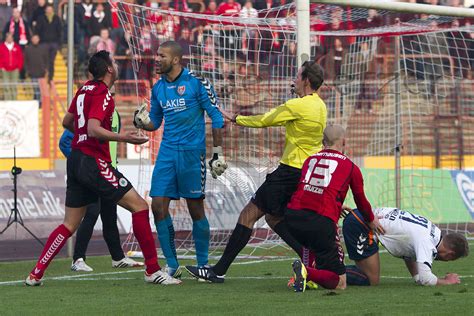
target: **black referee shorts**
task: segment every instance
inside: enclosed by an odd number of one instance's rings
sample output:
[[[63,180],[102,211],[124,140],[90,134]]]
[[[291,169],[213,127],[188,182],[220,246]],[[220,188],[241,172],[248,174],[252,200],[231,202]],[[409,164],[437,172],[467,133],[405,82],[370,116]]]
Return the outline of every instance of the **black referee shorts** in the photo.
[[[315,253],[317,269],[328,270],[341,275],[346,273],[344,262],[344,252],[340,242],[339,236],[337,232],[337,224],[327,217],[320,215],[313,211],[303,210],[294,210],[286,208],[285,218],[290,232],[303,246],[310,249]]]
[[[85,206],[97,202],[99,197],[116,203],[133,187],[130,182],[116,169],[109,163],[97,158],[86,155],[78,150],[73,150],[67,160],[67,177],[66,206],[75,208]]]
[[[260,186],[254,195],[251,200],[260,210],[267,214],[278,216],[284,216],[285,210],[287,205],[290,200],[292,195],[296,190],[301,174],[301,169],[282,164],[280,164],[272,173],[267,174],[265,182]]]

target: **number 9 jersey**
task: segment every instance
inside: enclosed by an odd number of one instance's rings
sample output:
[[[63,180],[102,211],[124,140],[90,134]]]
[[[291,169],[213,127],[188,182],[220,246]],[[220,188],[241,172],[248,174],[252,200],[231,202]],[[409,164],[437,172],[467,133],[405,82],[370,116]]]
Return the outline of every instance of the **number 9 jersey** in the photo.
[[[354,197],[354,200],[359,210],[367,222],[372,222],[374,217],[371,206],[365,196],[363,185],[363,179],[359,167],[343,154],[335,150],[329,149],[325,149],[307,158],[303,165],[301,177],[296,191],[293,195],[287,207],[293,210],[306,210],[313,211],[321,215],[329,218],[337,224],[341,213],[341,208],[350,187]]]
[[[71,145],[72,149],[76,149],[87,155],[103,160],[110,163],[111,159],[108,141],[100,141],[94,137],[89,137],[87,132],[89,119],[96,119],[100,121],[103,128],[110,131],[112,130],[112,118],[115,107],[114,101],[110,92],[106,84],[101,81],[96,81],[92,80],[85,83],[83,87],[78,90],[67,112],[74,114],[74,127],[75,125],[74,137]]]

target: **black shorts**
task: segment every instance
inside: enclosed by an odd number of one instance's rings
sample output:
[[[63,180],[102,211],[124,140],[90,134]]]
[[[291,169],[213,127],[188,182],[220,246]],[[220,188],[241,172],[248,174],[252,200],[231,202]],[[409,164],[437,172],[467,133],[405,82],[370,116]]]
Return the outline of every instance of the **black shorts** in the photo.
[[[67,175],[66,206],[75,208],[85,206],[97,202],[99,197],[116,203],[133,187],[130,182],[116,169],[109,163],[97,158],[86,155],[78,150],[73,150],[67,160]]]
[[[301,176],[301,169],[282,164],[280,164],[276,170],[269,174],[267,174],[265,182],[260,186],[254,195],[251,200],[260,210],[267,214],[278,216],[284,216],[286,207],[291,198],[292,194],[295,192]]]
[[[312,211],[304,210],[298,210],[286,209],[285,220],[292,235],[304,246],[314,252],[316,259],[316,269],[327,270],[334,272],[339,275],[346,274],[344,262],[344,252],[341,246],[339,236],[337,232],[337,224],[327,217],[323,216]]]
[[[362,215],[357,209],[356,209],[347,215],[343,222],[343,235],[349,258],[352,260],[357,261],[370,257],[379,251],[379,249],[377,241],[373,233],[366,224]]]

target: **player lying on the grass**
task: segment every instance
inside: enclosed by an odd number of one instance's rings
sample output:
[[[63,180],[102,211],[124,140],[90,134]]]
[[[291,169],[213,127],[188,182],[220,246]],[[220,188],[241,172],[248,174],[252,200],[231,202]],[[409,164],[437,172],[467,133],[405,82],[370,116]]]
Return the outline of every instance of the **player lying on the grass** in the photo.
[[[272,173],[268,174],[264,182],[241,212],[236,226],[231,235],[221,258],[213,268],[205,267],[199,268],[186,265],[188,272],[197,278],[204,279],[211,282],[222,283],[226,272],[238,254],[246,245],[250,239],[254,225],[261,217],[265,216],[266,221],[281,238],[302,257],[303,247],[291,235],[283,219],[283,213],[292,194],[295,190],[299,180],[303,163],[308,156],[322,149],[322,133],[326,125],[327,115],[326,105],[317,92],[323,82],[323,72],[320,66],[314,61],[307,61],[299,68],[295,84],[295,88],[298,98],[294,98],[263,114],[250,116],[234,115],[223,112],[227,119],[241,126],[260,128],[274,126],[285,126],[285,147],[278,167]]]
[[[423,285],[444,285],[461,283],[458,275],[454,273],[447,273],[444,278],[439,278],[431,272],[433,260],[450,261],[467,256],[469,252],[468,242],[464,236],[458,233],[450,233],[442,235],[441,230],[425,217],[394,208],[378,208],[374,210],[374,214],[379,220],[385,231],[384,235],[374,234],[357,209],[353,210],[347,207],[343,207],[348,213],[343,222],[343,234],[349,258],[355,261],[356,265],[347,267],[347,285],[378,285],[380,278],[380,265],[378,240],[384,246],[389,253],[396,257],[403,258],[408,269],[416,283]]]
[[[71,268],[72,271],[79,271],[90,272],[94,270],[86,263],[86,251],[90,240],[92,236],[94,227],[100,214],[103,230],[103,236],[112,258],[112,267],[116,268],[131,267],[139,267],[145,264],[133,260],[125,255],[121,246],[119,231],[117,225],[117,204],[112,201],[105,199],[99,199],[98,203],[93,203],[87,206],[87,211],[77,231]],[[65,129],[60,139],[59,148],[66,158],[71,154],[71,146],[74,135],[70,130]],[[109,144],[111,160],[111,164],[115,169],[117,166],[117,142],[110,141]],[[114,133],[119,133],[120,129],[120,117],[116,109],[113,114],[111,129]]]
[[[146,136],[139,135],[135,132],[117,134],[111,131],[112,114],[115,108],[114,100],[109,90],[117,78],[117,65],[108,52],[100,51],[90,58],[88,68],[94,79],[89,81],[77,91],[63,120],[63,126],[74,133],[71,153],[67,159],[67,183],[64,222],[51,233],[35,266],[25,281],[25,285],[34,286],[41,285],[43,275],[49,264],[65,244],[67,240],[78,228],[86,212],[87,205],[97,202],[99,198],[108,199],[132,212],[132,220],[133,230],[143,253],[145,260],[145,282],[164,284],[181,284],[180,280],[174,279],[160,269],[157,258],[156,248],[149,221],[149,210],[147,202],[138,194],[128,180],[111,165],[111,159],[109,149],[109,141],[116,141],[134,144],[143,144],[149,140]]]
[[[160,244],[167,261],[166,269],[169,275],[179,277],[181,273],[176,254],[174,237],[175,233],[169,210],[171,200],[185,199],[193,222],[192,234],[196,250],[197,267],[208,265],[208,253],[210,238],[210,228],[205,213],[204,204],[206,177],[206,137],[205,112],[211,118],[213,143],[212,157],[208,164],[213,178],[223,173],[227,167],[222,155],[222,130],[224,126],[224,118],[218,108],[218,99],[210,82],[182,66],[183,49],[178,42],[168,41],[161,44],[157,51],[156,64],[157,71],[161,76],[152,89],[150,114],[143,105],[134,115],[135,127],[151,131],[157,130],[164,121],[164,132],[153,172],[150,193],[156,227]]]
[[[341,246],[337,230],[337,223],[340,217],[342,204],[350,187],[356,204],[361,210],[363,217],[370,227],[383,234],[383,229],[380,225],[377,218],[373,215],[371,206],[364,193],[363,178],[359,167],[342,153],[345,146],[345,129],[340,125],[329,125],[324,131],[323,141],[324,149],[308,158],[304,163],[300,180],[296,191],[288,204],[285,214],[285,219],[292,234],[301,244],[315,253],[316,259],[316,267],[305,266],[300,260],[296,260],[292,265],[295,276],[294,283],[295,292],[305,292],[307,279],[327,289],[346,289],[346,271],[344,263],[344,253]]]

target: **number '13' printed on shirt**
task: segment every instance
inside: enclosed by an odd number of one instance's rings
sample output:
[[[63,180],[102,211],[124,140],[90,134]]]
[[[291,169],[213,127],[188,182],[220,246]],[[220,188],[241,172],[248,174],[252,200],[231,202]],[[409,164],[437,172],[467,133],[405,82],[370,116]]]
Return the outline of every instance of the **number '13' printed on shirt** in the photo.
[[[329,184],[332,178],[332,175],[338,166],[338,162],[334,160],[330,159],[322,159],[318,160],[317,158],[312,158],[309,163],[307,171],[303,182],[309,184],[313,186],[324,187],[328,187]]]

